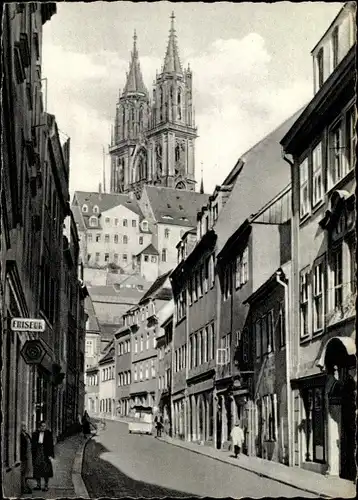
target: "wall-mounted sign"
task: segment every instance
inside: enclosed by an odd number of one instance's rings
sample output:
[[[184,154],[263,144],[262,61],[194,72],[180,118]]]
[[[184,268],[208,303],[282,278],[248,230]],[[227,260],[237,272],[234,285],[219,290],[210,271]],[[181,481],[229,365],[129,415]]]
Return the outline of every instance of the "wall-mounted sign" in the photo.
[[[21,354],[27,364],[41,364],[46,354],[46,351],[41,341],[39,340],[29,340],[31,341],[26,341],[21,351]]]
[[[46,327],[46,322],[42,319],[20,318],[11,318],[11,331],[26,332],[24,331],[31,332],[41,332],[45,331]]]

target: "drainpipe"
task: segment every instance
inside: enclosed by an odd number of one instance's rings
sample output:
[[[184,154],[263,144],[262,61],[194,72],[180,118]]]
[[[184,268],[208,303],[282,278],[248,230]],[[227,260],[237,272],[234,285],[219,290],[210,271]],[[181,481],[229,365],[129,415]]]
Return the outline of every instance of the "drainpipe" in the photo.
[[[277,283],[284,287],[285,295],[285,318],[286,340],[286,377],[287,399],[288,432],[288,465],[292,466],[293,463],[292,458],[292,404],[291,399],[290,376],[290,371],[291,366],[290,361],[290,338],[289,315],[289,293],[288,284],[281,279],[283,272],[279,270],[276,274],[276,279]]]

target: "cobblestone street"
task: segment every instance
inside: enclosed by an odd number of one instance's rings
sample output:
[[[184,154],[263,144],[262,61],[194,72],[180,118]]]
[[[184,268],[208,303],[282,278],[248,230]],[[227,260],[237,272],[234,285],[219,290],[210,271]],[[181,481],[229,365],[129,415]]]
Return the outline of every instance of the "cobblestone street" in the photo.
[[[87,445],[84,457],[83,478],[91,499],[101,496],[116,497],[161,497],[168,496],[183,497],[187,496],[214,497],[280,497],[302,497],[315,498],[313,495],[268,479],[261,478],[254,474],[180,448],[169,445],[150,436],[128,435],[127,424],[109,421],[106,428]]]

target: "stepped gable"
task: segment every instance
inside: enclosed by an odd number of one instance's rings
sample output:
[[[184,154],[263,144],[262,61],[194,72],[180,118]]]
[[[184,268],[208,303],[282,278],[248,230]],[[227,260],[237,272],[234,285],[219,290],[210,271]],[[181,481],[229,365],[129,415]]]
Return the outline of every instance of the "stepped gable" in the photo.
[[[172,188],[153,186],[147,185],[145,188],[151,208],[155,218],[158,223],[188,227],[196,227],[197,223],[197,213],[208,201],[210,195],[191,191],[179,190]]]

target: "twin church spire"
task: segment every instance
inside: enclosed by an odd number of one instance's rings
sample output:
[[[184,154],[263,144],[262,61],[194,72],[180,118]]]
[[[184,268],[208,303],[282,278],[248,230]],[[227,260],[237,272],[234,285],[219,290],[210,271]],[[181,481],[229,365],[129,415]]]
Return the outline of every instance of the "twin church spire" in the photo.
[[[172,14],[168,40],[163,65],[154,82],[153,94],[151,98],[145,85],[140,65],[137,44],[137,34],[134,32],[132,53],[124,89],[120,94],[116,109],[116,115],[110,148],[111,160],[111,192],[138,192],[145,184],[160,185],[178,189],[195,190],[195,147],[194,142],[197,137],[192,100],[192,74],[189,68],[183,70],[179,56],[174,22],[176,17]]]

